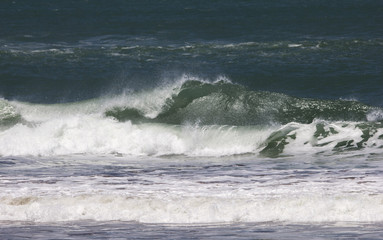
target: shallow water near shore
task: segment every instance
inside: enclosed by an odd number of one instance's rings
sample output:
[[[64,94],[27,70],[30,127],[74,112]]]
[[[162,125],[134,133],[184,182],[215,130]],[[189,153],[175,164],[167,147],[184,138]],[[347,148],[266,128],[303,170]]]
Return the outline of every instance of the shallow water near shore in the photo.
[[[244,223],[232,224],[179,225],[142,224],[131,222],[68,222],[64,223],[41,224],[37,225],[33,223],[2,224],[0,231],[4,239],[28,239],[32,238],[47,239],[155,239],[256,239],[381,239],[383,235],[381,224],[364,224],[354,225],[349,223],[331,224],[318,224],[310,225],[306,224],[266,223],[254,223],[248,224]]]

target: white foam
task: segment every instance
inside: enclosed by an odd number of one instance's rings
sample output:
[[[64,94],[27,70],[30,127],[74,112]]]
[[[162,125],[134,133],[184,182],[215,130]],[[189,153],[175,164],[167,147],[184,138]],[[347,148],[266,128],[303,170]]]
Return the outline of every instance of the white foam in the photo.
[[[361,194],[349,195],[339,195],[329,196],[318,194],[316,195],[292,196],[282,196],[265,198],[215,197],[162,196],[152,197],[141,197],[114,195],[88,195],[53,197],[36,197],[32,196],[20,197],[4,197],[0,199],[0,220],[47,222],[62,221],[86,220],[107,221],[113,220],[134,221],[149,223],[211,223],[234,222],[255,222],[278,221],[301,222],[326,222],[347,221],[370,222],[383,221],[383,195],[371,196]]]
[[[9,102],[1,98],[0,99],[0,121],[4,119],[14,118],[14,117],[18,116],[18,113],[15,107],[9,104]]]
[[[214,48],[234,48],[246,46],[255,46],[263,44],[264,43],[250,42],[241,42],[243,43],[238,43],[222,44],[216,44],[215,43]]]
[[[377,109],[372,111],[367,114],[367,120],[371,122],[378,121],[382,121],[383,119],[383,111],[381,109]]]
[[[283,153],[295,155],[300,154],[313,154],[323,152],[327,152],[331,153],[337,146],[340,142],[347,142],[348,148],[354,147],[359,148],[358,143],[363,141],[362,135],[363,135],[362,129],[359,128],[357,122],[329,122],[317,120],[310,124],[289,123],[281,128],[290,127],[294,129],[287,136],[294,136],[289,138],[285,141],[288,143],[285,147]],[[364,143],[365,151],[370,151],[369,147],[375,149],[383,146],[383,140],[378,137],[382,135],[382,129],[378,129],[375,131],[371,131],[371,135],[368,141]],[[328,134],[328,136],[321,136],[315,137],[317,123],[322,123],[325,130]]]
[[[29,175],[9,174],[0,176],[0,220],[46,222],[85,220],[106,221],[122,220],[150,223],[203,223],[279,221],[292,222],[383,222],[383,198],[382,177],[380,173],[381,163],[375,163],[366,168],[339,168],[336,164],[324,169],[320,165],[312,164],[308,166],[297,164],[300,159],[281,159],[275,162],[269,159],[249,158],[239,166],[232,163],[239,163],[237,159],[228,161],[221,158],[207,164],[206,159],[198,163],[196,159],[173,160],[150,157],[138,158],[134,157],[132,161],[117,157],[111,161],[111,157],[103,158],[82,157],[87,162],[77,162],[80,156],[74,157],[70,156],[57,161],[53,158],[37,158],[37,166],[29,159],[27,165],[20,163],[14,168],[18,173],[25,169]],[[73,170],[84,175],[72,174]],[[283,164],[295,166],[283,168]],[[103,165],[109,167],[102,170]]]
[[[301,44],[288,44],[288,47],[291,48],[301,47],[303,45]]]
[[[250,153],[257,154],[264,148],[266,139],[275,131],[279,131],[276,126],[261,127],[251,126],[224,126],[214,125],[210,126],[188,125],[142,124],[133,124],[129,122],[120,122],[97,113],[81,114],[74,114],[73,110],[55,115],[55,111],[39,111],[22,114],[29,120],[40,120],[32,124],[17,124],[0,132],[0,156],[20,156],[24,155],[45,156],[75,154],[107,154],[118,153],[138,156],[183,154],[189,156],[220,156]],[[372,149],[379,150],[383,144],[383,129],[379,128],[371,130],[369,139],[365,142],[362,137],[363,133],[357,123],[335,122],[329,123],[324,121],[323,126],[328,135],[315,137],[319,120],[309,124],[290,123],[279,129],[291,128],[292,130],[287,133],[286,144],[283,150],[283,154],[313,154],[321,152],[332,152],[342,142],[347,142],[348,148],[352,147],[359,148],[357,143],[362,142],[366,152]]]
[[[138,48],[141,46],[138,45],[133,45],[135,46],[131,46],[121,47],[121,49],[126,50]]]
[[[261,130],[236,127],[214,126],[203,127],[195,126],[172,126],[160,124],[143,124],[135,125],[128,122],[121,123],[111,119],[87,115],[78,115],[58,118],[43,122],[33,127],[19,124],[0,133],[0,155],[7,156],[14,155],[56,155],[82,153],[93,154],[106,154],[115,152],[132,155],[157,155],[178,154],[212,156],[219,156],[254,152],[259,144],[267,137],[271,130]]]

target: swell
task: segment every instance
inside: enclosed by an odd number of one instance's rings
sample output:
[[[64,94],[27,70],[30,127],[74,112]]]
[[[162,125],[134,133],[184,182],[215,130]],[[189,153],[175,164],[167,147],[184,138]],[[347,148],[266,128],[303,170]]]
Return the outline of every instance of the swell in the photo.
[[[214,41],[197,41],[185,42],[156,39],[135,38],[131,36],[101,36],[68,43],[20,42],[4,41],[0,49],[0,64],[2,65],[0,83],[0,94],[6,98],[48,103],[53,103],[83,99],[95,98],[108,89],[120,84],[134,88],[147,87],[162,80],[159,75],[174,71],[204,73],[211,77],[224,72],[244,84],[253,88],[266,90],[283,89],[295,95],[337,98],[344,96],[354,96],[373,105],[381,104],[380,64],[383,60],[379,53],[383,43],[381,39],[360,39],[356,38],[338,39],[326,39],[279,41],[267,41],[253,42],[236,40]]]
[[[236,41],[217,41],[191,42],[187,44],[183,42],[174,41],[172,42],[159,39],[153,42],[153,38],[132,38],[128,36],[124,37],[116,35],[114,36],[102,36],[95,38],[84,39],[71,43],[50,43],[42,42],[8,41],[2,40],[2,45],[0,48],[0,56],[4,57],[7,56],[46,55],[53,55],[73,54],[83,56],[97,54],[102,54],[114,56],[126,56],[137,53],[146,54],[162,54],[169,51],[173,53],[206,54],[212,54],[212,50],[221,53],[227,52],[234,53],[233,50],[241,52],[253,51],[257,50],[261,51],[274,50],[287,50],[295,54],[297,49],[310,51],[311,50],[336,51],[352,51],[378,47],[382,47],[383,41],[379,38],[365,39],[361,38],[329,39],[324,38],[309,40],[283,41],[264,41],[254,42],[250,41],[246,42]]]

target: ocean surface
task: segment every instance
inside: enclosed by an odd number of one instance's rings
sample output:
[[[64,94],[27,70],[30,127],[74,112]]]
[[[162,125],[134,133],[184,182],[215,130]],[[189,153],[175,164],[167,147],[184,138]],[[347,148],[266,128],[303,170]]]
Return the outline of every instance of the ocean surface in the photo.
[[[383,239],[383,2],[378,0],[260,1],[145,1],[2,0],[0,4],[0,239]]]

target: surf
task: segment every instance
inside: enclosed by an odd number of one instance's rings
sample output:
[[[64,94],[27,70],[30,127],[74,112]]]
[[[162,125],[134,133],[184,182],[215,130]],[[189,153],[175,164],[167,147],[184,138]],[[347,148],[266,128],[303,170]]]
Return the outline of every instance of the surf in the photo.
[[[383,220],[382,214],[383,210],[381,206],[382,196],[370,196],[362,194],[339,194],[331,196],[316,194],[307,194],[299,196],[289,195],[274,197],[273,196],[250,198],[246,195],[234,197],[210,196],[152,196],[94,195],[87,194],[75,196],[48,196],[0,197],[0,206],[2,212],[0,220],[7,221],[53,222],[77,221],[82,220],[105,221],[134,221],[142,223],[189,223],[230,223],[235,222],[239,223],[250,222],[305,222],[316,223],[345,221],[350,222],[378,222]]]
[[[42,156],[77,154],[123,154],[137,156],[155,156],[174,155],[197,156],[223,156],[241,154],[254,154],[269,157],[275,157],[303,152],[310,153],[324,152],[379,151],[383,145],[383,111],[379,108],[354,101],[299,98],[280,93],[251,90],[224,77],[219,77],[212,81],[191,76],[183,75],[180,79],[149,89],[138,91],[127,90],[120,95],[107,95],[94,99],[77,102],[58,104],[38,104],[0,99],[0,155],[5,156],[25,155]]]

